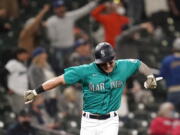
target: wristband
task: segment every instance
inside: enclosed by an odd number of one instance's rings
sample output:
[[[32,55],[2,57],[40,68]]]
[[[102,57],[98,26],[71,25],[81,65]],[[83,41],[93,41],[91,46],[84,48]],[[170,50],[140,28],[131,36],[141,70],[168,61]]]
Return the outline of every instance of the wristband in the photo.
[[[45,92],[44,88],[41,86],[43,85],[39,86],[39,87],[35,89],[36,93],[39,94]]]

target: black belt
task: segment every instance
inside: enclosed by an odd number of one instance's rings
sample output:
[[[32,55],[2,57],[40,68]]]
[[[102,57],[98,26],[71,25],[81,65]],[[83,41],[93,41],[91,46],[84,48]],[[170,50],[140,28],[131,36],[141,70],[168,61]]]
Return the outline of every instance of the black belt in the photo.
[[[89,114],[89,118],[102,120],[110,118],[110,114],[99,115]],[[84,112],[83,114],[84,118],[86,116],[86,112]],[[114,112],[114,117],[118,115],[116,114],[118,113]]]

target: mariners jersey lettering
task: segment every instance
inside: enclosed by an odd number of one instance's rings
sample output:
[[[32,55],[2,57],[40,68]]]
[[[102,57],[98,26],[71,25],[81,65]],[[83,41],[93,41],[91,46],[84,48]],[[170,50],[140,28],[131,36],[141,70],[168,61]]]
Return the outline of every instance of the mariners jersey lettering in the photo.
[[[126,80],[137,71],[139,67],[141,62],[138,60],[131,59],[128,59],[124,60],[116,60],[115,62],[115,66],[112,72],[108,74],[104,73],[103,71],[99,69],[95,63],[84,65],[72,67],[65,69],[64,77],[66,84],[73,84],[78,82],[82,84],[83,90],[83,109],[84,111],[98,114],[106,114],[112,111],[116,111],[119,107],[120,105],[121,97],[123,90],[124,89]]]
[[[103,91],[101,90],[105,89],[105,83],[100,83],[96,85],[91,83],[89,85],[89,90],[94,91]],[[115,81],[110,82],[110,89],[117,88],[121,88],[123,83],[119,80]]]

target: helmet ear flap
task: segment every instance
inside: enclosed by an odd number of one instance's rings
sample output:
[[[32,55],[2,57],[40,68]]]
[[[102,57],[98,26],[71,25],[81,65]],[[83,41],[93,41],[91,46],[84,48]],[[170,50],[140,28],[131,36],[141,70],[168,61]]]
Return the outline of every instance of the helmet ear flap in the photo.
[[[115,52],[111,45],[109,43],[105,42],[102,42],[98,44],[95,49],[95,63],[98,64],[105,63],[111,61],[115,58]]]

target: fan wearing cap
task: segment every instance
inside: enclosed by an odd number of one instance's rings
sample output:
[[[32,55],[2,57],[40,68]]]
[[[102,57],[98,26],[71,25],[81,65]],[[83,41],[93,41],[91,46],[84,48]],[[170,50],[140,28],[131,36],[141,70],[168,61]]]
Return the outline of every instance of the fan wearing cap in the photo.
[[[40,47],[39,47],[35,49],[32,54],[32,62],[28,70],[29,87],[32,88],[39,86],[40,84],[49,79],[55,77],[54,71],[52,69],[50,65],[47,60],[48,56],[46,50],[44,48]],[[51,98],[55,97],[55,91],[50,91],[50,94],[49,92],[46,94],[45,95],[46,98]]]
[[[64,74],[56,77],[45,82],[39,87],[33,90],[25,91],[25,103],[29,103],[33,101],[36,96],[41,93],[49,90],[59,85],[71,85],[79,82],[82,86],[83,100],[83,108],[81,124],[81,128],[80,135],[89,135],[87,134],[96,135],[118,135],[119,120],[117,114],[117,110],[120,106],[121,97],[126,84],[126,80],[138,71],[148,77],[146,81],[147,85],[147,88],[156,88],[156,81],[149,67],[139,60],[135,59],[115,60],[115,53],[112,47],[109,43],[105,42],[101,42],[96,46],[94,54],[95,58],[95,61],[89,64],[88,64],[66,68]]]
[[[66,10],[66,5],[65,1],[61,0],[54,0],[52,4],[53,8],[55,14],[49,17],[46,24],[47,28],[47,36],[50,42],[50,47],[51,45],[52,50],[51,54],[53,58],[52,61],[52,65],[54,69],[57,74],[61,74],[62,73],[64,68],[68,66],[68,64],[67,62],[70,54],[72,54],[74,40],[75,40],[74,32],[73,31],[75,26],[75,22],[79,19],[88,14],[97,4],[97,2],[100,0],[92,0],[87,4],[82,7],[75,10],[69,11]]]
[[[180,80],[180,38],[178,38],[174,40],[173,45],[173,49],[172,47],[173,54],[170,55],[165,57],[162,62],[160,72],[160,76],[161,76],[165,79],[167,88],[168,88],[168,93],[167,100],[172,103],[173,103],[178,112],[180,112]]]
[[[83,64],[87,64],[93,61],[93,58],[91,54],[92,50],[91,52],[91,47],[89,42],[83,39],[79,39],[74,43],[73,47],[74,45],[74,52],[70,55],[69,62],[70,64],[69,65],[73,66],[77,66]]]

